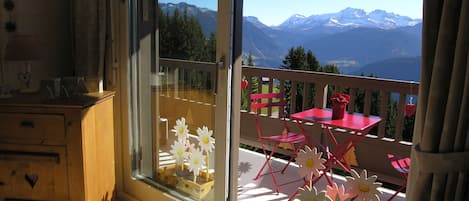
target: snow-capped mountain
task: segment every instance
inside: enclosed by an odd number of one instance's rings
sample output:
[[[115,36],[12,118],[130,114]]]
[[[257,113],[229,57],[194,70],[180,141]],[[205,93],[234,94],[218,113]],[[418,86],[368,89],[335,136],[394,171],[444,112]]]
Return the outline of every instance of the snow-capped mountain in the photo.
[[[412,19],[408,17],[401,16],[381,10],[376,10],[368,13],[360,9],[347,8],[339,12],[306,17],[301,15],[293,15],[280,26],[267,26],[256,17],[252,16],[243,16],[242,43],[243,54],[253,53],[255,66],[279,67],[289,48],[300,46],[313,51],[318,60],[323,64],[335,64],[345,73],[350,73],[367,64],[374,63],[398,57],[419,57],[421,49],[421,33],[422,25],[420,19]],[[217,12],[185,3],[172,4],[159,3],[159,7],[163,13],[173,14],[175,10],[179,10],[179,16],[185,12],[196,17],[201,25],[203,30],[207,37],[211,33],[216,32],[217,18]]]
[[[298,14],[296,14],[292,16],[285,21],[280,25],[280,27],[284,27],[281,25],[285,25],[286,27],[293,26],[297,26],[299,24],[305,23],[304,22],[306,18],[305,16]]]
[[[319,15],[314,15],[307,17],[299,15],[293,15],[277,27],[280,29],[300,29],[302,30],[320,27],[352,28],[365,27],[369,28],[392,29],[402,27],[415,25],[421,22],[421,19],[413,19],[409,17],[397,15],[397,14],[387,12],[383,10],[375,10],[367,14],[363,9],[347,8],[339,12]]]
[[[243,20],[244,20],[251,23],[257,27],[262,29],[266,28],[270,28],[269,27],[261,22],[257,17],[251,16],[246,16],[248,17],[244,17]]]

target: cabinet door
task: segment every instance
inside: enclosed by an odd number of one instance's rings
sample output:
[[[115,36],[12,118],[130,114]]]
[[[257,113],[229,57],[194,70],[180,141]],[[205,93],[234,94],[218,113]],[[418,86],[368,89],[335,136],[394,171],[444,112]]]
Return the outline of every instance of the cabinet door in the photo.
[[[44,148],[33,146],[21,146],[21,150],[17,149],[7,149],[8,145],[0,145],[0,166],[0,200],[7,199],[36,200],[68,200],[68,196],[65,159],[65,149],[62,147],[50,147]]]

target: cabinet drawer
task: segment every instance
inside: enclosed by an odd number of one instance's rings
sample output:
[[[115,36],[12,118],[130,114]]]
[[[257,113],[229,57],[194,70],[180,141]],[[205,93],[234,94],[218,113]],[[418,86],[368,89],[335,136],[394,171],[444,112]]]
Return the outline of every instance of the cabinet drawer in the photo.
[[[38,144],[61,145],[65,143],[65,139],[64,116],[60,115],[27,114],[5,113],[0,113],[0,142],[24,144]]]
[[[64,148],[47,148],[50,150],[36,152],[32,150],[25,151],[5,150],[0,148],[0,176],[0,199],[23,200],[36,200],[61,201],[68,200],[67,176],[65,154]]]

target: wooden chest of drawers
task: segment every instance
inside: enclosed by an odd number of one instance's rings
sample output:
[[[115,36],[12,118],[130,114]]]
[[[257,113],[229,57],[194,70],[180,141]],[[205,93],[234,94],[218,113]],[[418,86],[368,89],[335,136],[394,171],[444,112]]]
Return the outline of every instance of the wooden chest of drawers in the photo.
[[[0,201],[9,200],[16,200],[91,201],[110,200],[114,199],[115,180],[114,157],[113,96],[112,91],[102,93],[91,93],[75,99],[44,101],[32,95],[17,96],[12,99],[0,100]]]

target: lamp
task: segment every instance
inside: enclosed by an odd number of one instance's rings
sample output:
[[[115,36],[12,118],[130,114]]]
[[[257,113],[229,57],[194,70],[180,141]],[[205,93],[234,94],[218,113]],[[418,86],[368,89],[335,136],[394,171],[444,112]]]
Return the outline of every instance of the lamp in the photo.
[[[34,37],[30,35],[13,35],[8,42],[5,53],[5,61],[24,61],[25,63],[23,70],[18,74],[18,79],[22,83],[22,87],[20,89],[21,92],[34,92],[34,90],[31,86],[32,73],[31,72],[31,61],[38,60],[40,55],[38,47]]]

